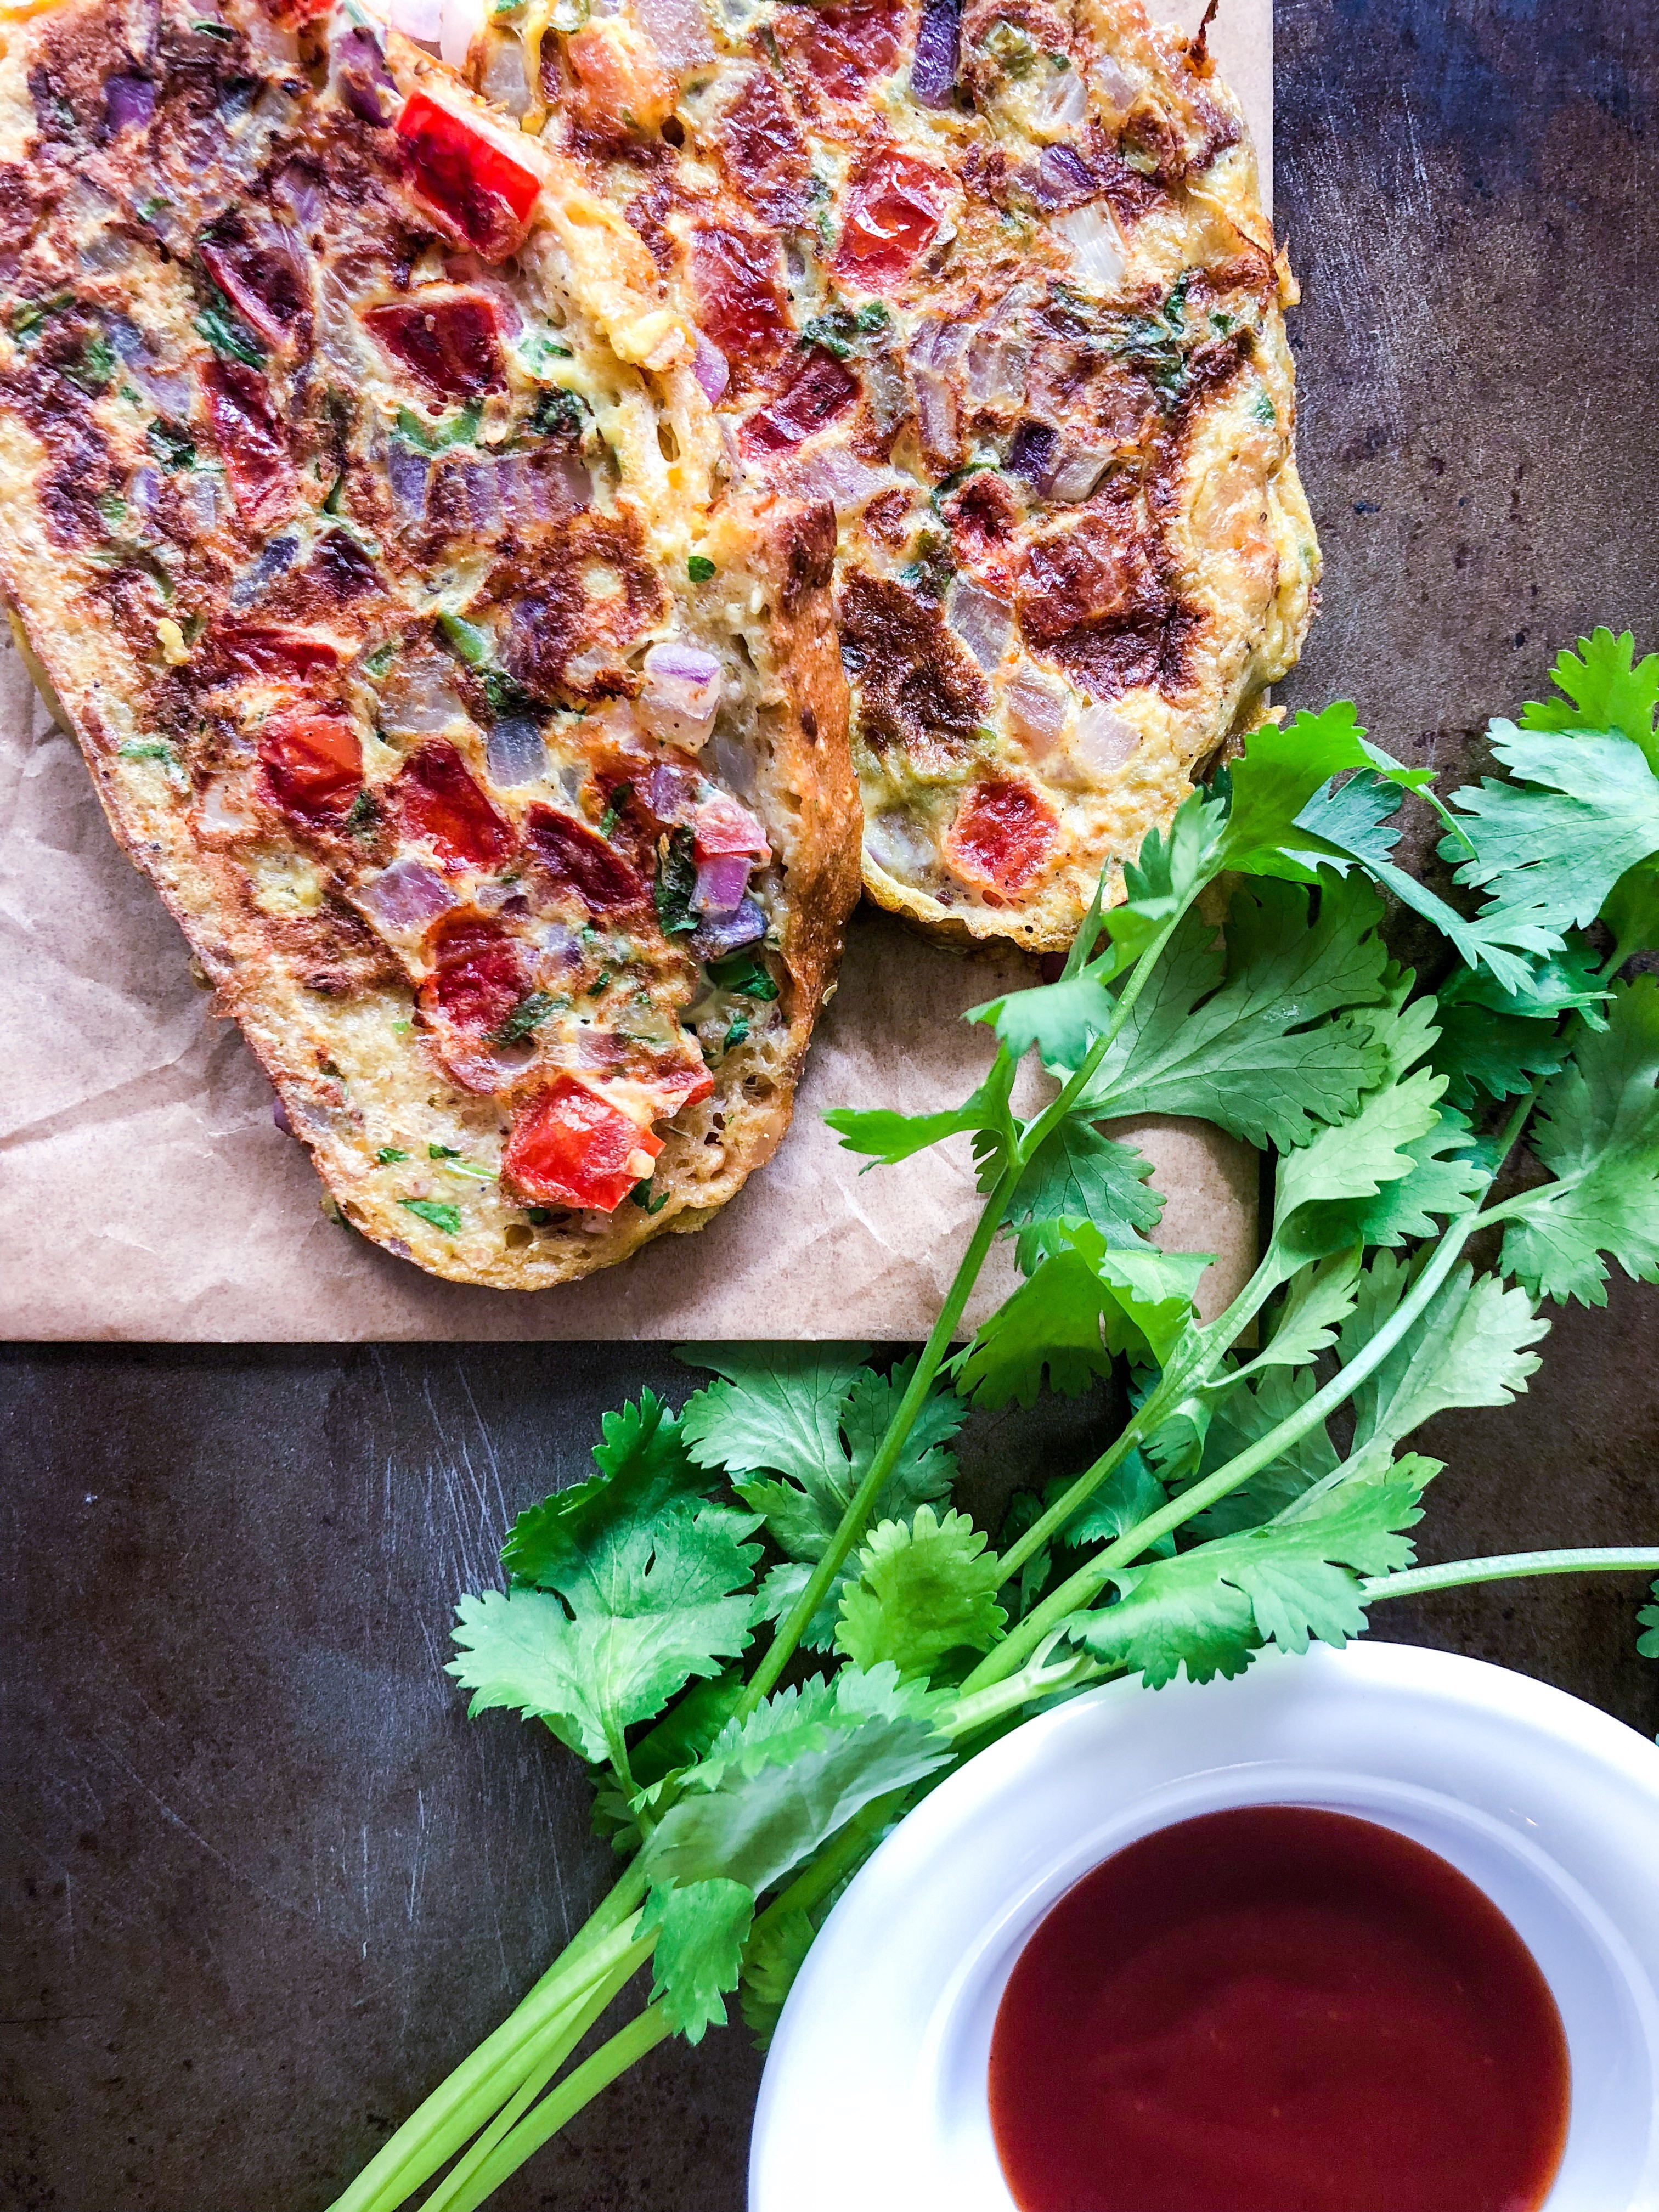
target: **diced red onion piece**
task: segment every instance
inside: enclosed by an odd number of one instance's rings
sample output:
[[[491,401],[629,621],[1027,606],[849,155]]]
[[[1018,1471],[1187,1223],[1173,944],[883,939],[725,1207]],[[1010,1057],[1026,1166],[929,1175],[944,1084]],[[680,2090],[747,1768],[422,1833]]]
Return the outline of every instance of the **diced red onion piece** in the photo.
[[[1104,292],[1117,285],[1123,276],[1125,263],[1120,236],[1103,202],[1096,201],[1053,220],[1049,228],[1070,250],[1076,277],[1092,290]]]
[[[395,933],[423,932],[430,923],[458,902],[456,894],[441,876],[416,859],[402,859],[368,881],[356,892],[356,902],[379,926]]]
[[[876,864],[897,882],[916,884],[925,882],[936,868],[937,853],[923,825],[901,809],[869,817],[866,831],[866,848]]]
[[[721,958],[765,937],[767,920],[763,910],[752,897],[744,896],[733,915],[707,917],[689,937],[690,950],[697,959],[705,961]]]
[[[947,459],[954,455],[957,442],[957,403],[953,389],[940,371],[921,366],[913,371],[916,398],[918,428],[923,447],[928,453]]]
[[[1017,406],[1024,399],[1030,356],[1030,346],[1012,332],[987,327],[975,333],[966,358],[969,395],[981,404]]]
[[[690,904],[694,911],[702,915],[724,915],[737,913],[746,892],[751,861],[746,854],[721,854],[699,862]]]
[[[1097,52],[1091,63],[1091,82],[1119,108],[1128,109],[1137,98],[1137,88],[1134,81],[1122,64],[1108,52]]]
[[[1070,693],[1058,687],[1029,664],[1019,669],[1006,693],[1007,714],[1012,732],[1035,758],[1041,759],[1056,743],[1064,727]]]
[[[635,782],[636,794],[659,823],[667,826],[690,823],[696,807],[699,779],[685,771],[667,764],[655,767],[641,782]]]
[[[495,465],[487,460],[460,464],[460,473],[473,528],[481,539],[494,537],[501,521],[501,501],[497,487]]]
[[[638,0],[637,13],[665,66],[678,74],[692,64],[712,60],[714,52],[700,0]]]
[[[828,500],[842,517],[860,509],[879,489],[901,480],[893,471],[873,469],[843,447],[831,445],[804,459],[785,474],[784,480],[791,495],[807,500]]]
[[[947,618],[982,670],[989,672],[998,666],[1005,655],[1012,624],[1011,603],[969,577],[959,576],[951,587],[947,605]]]
[[[694,376],[711,405],[717,404],[726,391],[730,382],[730,369],[726,356],[700,331],[696,331],[693,367]]]
[[[1051,65],[1042,81],[1035,88],[1030,97],[1030,111],[1033,122],[1039,129],[1063,127],[1085,122],[1088,114],[1088,90],[1078,68],[1056,69]]]
[[[923,0],[922,12],[911,66],[910,88],[913,95],[921,106],[937,109],[948,106],[957,76],[961,0]]]
[[[441,28],[441,0],[390,0],[388,13],[392,26],[413,40],[434,46],[440,40]]]
[[[541,729],[533,719],[526,715],[506,717],[493,725],[487,739],[487,757],[490,779],[499,789],[509,789],[539,780],[547,773],[547,752]]]
[[[155,100],[155,84],[148,78],[118,74],[107,79],[105,86],[107,128],[112,136],[129,127],[143,127],[149,123],[153,116]]]
[[[316,227],[322,216],[325,201],[317,174],[305,160],[297,157],[284,164],[272,179],[272,192],[301,229],[308,232]],[[366,29],[355,29],[336,46],[337,61],[350,39],[364,40],[371,59],[364,67],[375,66],[391,86],[379,45]],[[346,94],[349,105],[357,106],[348,88]],[[363,119],[381,120],[386,118],[365,115]],[[362,49],[349,49],[354,58]]]
[[[1069,437],[1062,441],[1059,459],[1051,470],[1047,488],[1049,496],[1060,503],[1077,503],[1087,499],[1111,458],[1111,449],[1103,450],[1073,443]]]
[[[1054,143],[1044,148],[1036,162],[1033,193],[1039,207],[1048,213],[1078,208],[1098,196],[1100,189],[1099,180],[1076,149],[1066,143]]]
[[[452,682],[450,671],[445,664],[435,659],[401,661],[382,695],[380,720],[382,726],[393,736],[427,735],[447,730],[453,723],[465,719],[465,711]]]
[[[381,42],[366,25],[347,29],[334,43],[334,64],[340,94],[351,110],[363,120],[381,126],[392,121],[399,97],[386,65]],[[299,194],[290,191],[285,194],[298,219],[308,228],[321,213],[321,197],[314,186],[307,186],[308,209],[301,204]],[[301,166],[295,161],[283,173],[285,179]]]
[[[283,1133],[293,1138],[295,1133],[281,1095],[277,1094],[273,1099],[271,1118],[276,1127]]]
[[[1133,724],[1103,703],[1091,702],[1084,709],[1073,734],[1073,748],[1079,760],[1093,773],[1102,777],[1112,775],[1127,763],[1139,744],[1139,732]]]
[[[482,21],[483,11],[478,0],[440,0],[440,52],[444,61],[458,70],[465,67],[471,39]]]
[[[400,531],[424,516],[431,465],[429,459],[412,446],[394,439],[387,448],[387,477]]]
[[[557,973],[580,964],[583,957],[580,940],[576,933],[562,922],[553,921],[544,925],[538,936],[540,959],[550,969]]]
[[[696,748],[707,741],[718,709],[721,688],[721,665],[713,654],[698,648],[671,641],[653,646],[644,657],[644,684],[635,702],[635,714],[646,730],[660,739]]]
[[[1059,445],[1059,434],[1051,425],[1032,417],[1020,423],[1012,440],[1006,465],[1008,471],[1042,491],[1047,487]]]

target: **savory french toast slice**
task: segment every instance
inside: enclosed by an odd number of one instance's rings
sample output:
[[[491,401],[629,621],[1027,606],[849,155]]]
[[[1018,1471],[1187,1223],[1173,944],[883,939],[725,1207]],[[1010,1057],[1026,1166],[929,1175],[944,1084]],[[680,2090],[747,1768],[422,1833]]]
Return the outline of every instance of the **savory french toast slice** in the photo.
[[[728,481],[830,498],[839,515],[838,604],[865,817],[864,880],[873,897],[949,937],[1006,937],[1035,950],[1068,945],[1104,867],[1116,873],[1297,658],[1313,601],[1319,555],[1294,459],[1295,394],[1282,313],[1295,291],[1266,217],[1243,115],[1200,38],[1152,24],[1139,0],[508,0],[489,9],[443,0],[444,37],[521,131],[566,154],[645,240],[700,339],[696,372],[724,426]]]
[[[697,1227],[776,1146],[858,881],[858,809],[830,589],[836,534],[830,508],[726,485],[720,427],[695,374],[695,340],[639,239],[559,151],[505,127],[446,68],[355,10],[269,14],[247,0],[64,0],[6,27],[0,57],[0,242],[9,279],[0,344],[0,585],[40,677],[78,737],[115,833],[178,917],[223,1010],[240,1021],[345,1219],[387,1248],[453,1279],[529,1289],[586,1274],[663,1231]]]

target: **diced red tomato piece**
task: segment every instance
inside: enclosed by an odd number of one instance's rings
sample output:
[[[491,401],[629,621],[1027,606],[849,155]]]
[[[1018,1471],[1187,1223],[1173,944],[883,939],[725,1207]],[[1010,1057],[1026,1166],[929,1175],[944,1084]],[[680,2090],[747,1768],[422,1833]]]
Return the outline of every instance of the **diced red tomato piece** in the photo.
[[[425,743],[406,759],[392,785],[392,796],[403,824],[410,835],[427,840],[442,861],[452,866],[490,866],[507,859],[516,842],[510,826],[498,815],[467,770],[456,748],[441,739]]]
[[[763,830],[754,816],[727,795],[719,793],[698,804],[691,817],[696,857],[701,860],[720,855],[750,855],[761,860],[769,856],[769,847]]]
[[[860,387],[853,371],[823,348],[808,348],[777,395],[747,420],[744,434],[752,447],[767,452],[780,452],[799,444],[840,415],[855,400]]]
[[[271,714],[258,733],[258,749],[274,796],[284,811],[313,825],[330,825],[348,811],[362,787],[361,743],[353,725],[339,712],[295,709]]]
[[[735,230],[709,227],[697,230],[692,243],[692,264],[700,325],[733,366],[769,364],[782,353],[793,337],[782,293],[781,255],[775,240]]]
[[[421,989],[422,1009],[429,1015],[439,1012],[454,1027],[470,1036],[483,1036],[499,1028],[524,996],[526,986],[519,950],[513,939],[490,923],[473,921],[454,923],[441,934],[434,946],[435,971]]]
[[[773,71],[758,67],[750,76],[723,116],[718,134],[721,161],[729,179],[742,197],[766,222],[781,228],[799,224],[810,205],[810,160],[786,92]]]
[[[441,398],[463,398],[501,389],[504,381],[498,324],[493,303],[481,294],[465,294],[384,306],[368,310],[362,319],[374,336],[429,391]]]
[[[543,805],[533,805],[526,817],[526,835],[532,848],[560,888],[574,891],[592,911],[610,911],[639,904],[645,899],[645,882],[629,860],[580,820]]]
[[[203,371],[203,380],[216,437],[239,508],[248,523],[262,528],[284,518],[295,502],[297,490],[287,443],[270,410],[268,385],[264,375],[240,362],[216,357]]]
[[[894,0],[849,0],[848,4],[785,8],[774,17],[776,35],[803,76],[829,96],[847,100],[858,100],[874,77],[890,72],[897,62],[907,9]]]
[[[454,234],[488,260],[502,260],[520,244],[542,183],[537,171],[514,160],[496,140],[423,92],[416,92],[407,102],[396,125],[411,187],[427,208],[446,222]]]
[[[705,1064],[699,1060],[678,1068],[653,1072],[650,1087],[660,1103],[657,1110],[662,1118],[667,1118],[684,1106],[696,1103],[712,1095],[714,1086],[713,1075]]]
[[[943,173],[890,144],[868,155],[854,173],[847,190],[836,265],[856,283],[873,290],[905,275],[939,230],[951,182]]]
[[[319,670],[337,666],[343,658],[338,645],[329,637],[299,629],[276,624],[230,625],[213,640],[219,655],[236,669],[250,675],[278,678],[306,677]]]
[[[664,1143],[630,1116],[572,1075],[561,1075],[516,1119],[504,1153],[503,1175],[524,1197],[543,1203],[612,1212],[638,1182],[648,1176]]]
[[[293,252],[278,241],[251,237],[238,216],[235,222],[241,234],[204,242],[199,248],[203,263],[238,313],[260,335],[274,344],[282,344],[290,335],[300,335],[308,327],[312,313],[309,283]]]
[[[1037,871],[1054,847],[1059,831],[1056,816],[1030,787],[1018,781],[999,781],[977,783],[963,799],[945,842],[944,854],[948,865],[959,875],[979,883],[990,900],[1015,896]]]

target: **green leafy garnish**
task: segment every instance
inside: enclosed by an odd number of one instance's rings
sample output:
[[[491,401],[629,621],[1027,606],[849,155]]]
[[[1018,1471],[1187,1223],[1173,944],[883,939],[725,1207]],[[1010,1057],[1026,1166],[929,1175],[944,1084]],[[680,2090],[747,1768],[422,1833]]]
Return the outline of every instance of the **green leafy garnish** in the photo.
[[[540,991],[526,994],[491,1035],[491,1042],[499,1045],[512,1044],[530,1035],[566,1001]]]
[[[375,1158],[377,1164],[386,1165],[405,1162],[409,1157],[407,1151],[386,1145],[376,1150]]]
[[[266,359],[265,349],[258,338],[235,314],[228,300],[215,288],[208,288],[207,302],[195,319],[194,329],[215,353],[255,368],[264,368]]]
[[[681,827],[672,832],[665,852],[659,856],[653,882],[653,903],[665,936],[686,935],[696,928],[701,918],[691,905],[697,871],[691,831]]]
[[[197,450],[192,438],[185,431],[159,418],[149,423],[145,434],[146,442],[152,454],[168,471],[178,472],[195,468],[197,461]]]
[[[452,1236],[459,1235],[461,1226],[461,1217],[459,1209],[453,1205],[422,1199],[403,1199],[398,1201],[404,1208],[431,1225]]]
[[[778,998],[778,984],[751,952],[740,952],[707,963],[706,971],[711,981],[721,990],[768,1002]]]
[[[706,556],[692,555],[688,557],[687,570],[690,580],[695,582],[710,581],[716,574],[716,564]]]

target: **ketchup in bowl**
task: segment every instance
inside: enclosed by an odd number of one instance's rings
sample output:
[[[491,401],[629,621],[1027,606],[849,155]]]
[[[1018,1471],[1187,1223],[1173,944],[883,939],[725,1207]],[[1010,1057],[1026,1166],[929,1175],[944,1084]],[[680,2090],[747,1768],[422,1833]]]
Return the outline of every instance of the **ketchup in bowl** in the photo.
[[[1018,1958],[996,2014],[988,2077],[992,2124],[1002,2167],[1020,2212],[1536,2212],[1548,2192],[1565,2144],[1570,2065],[1560,2016],[1542,1974],[1513,1927],[1483,1893],[1443,1859],[1395,1832],[1352,1816],[1295,1805],[1226,1809],[1170,1826],[1133,1844],[1095,1869],[1054,1905]]]

